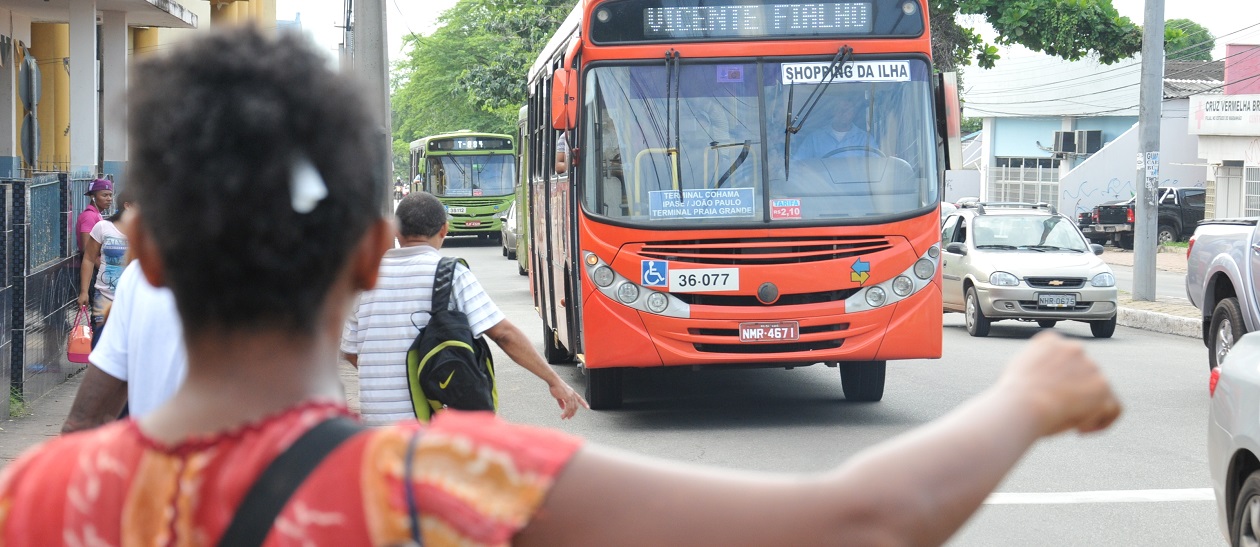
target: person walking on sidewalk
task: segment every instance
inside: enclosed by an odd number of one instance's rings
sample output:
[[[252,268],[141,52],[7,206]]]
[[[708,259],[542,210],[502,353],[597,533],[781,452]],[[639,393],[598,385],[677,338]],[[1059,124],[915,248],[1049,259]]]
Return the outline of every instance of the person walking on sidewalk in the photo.
[[[389,157],[367,99],[348,76],[334,73],[323,53],[299,34],[246,27],[199,34],[162,55],[147,56],[133,68],[129,105],[130,178],[139,204],[131,246],[148,281],[173,289],[190,357],[187,378],[171,400],[147,416],[52,439],[0,470],[0,545],[216,545],[264,469],[308,432],[347,414],[338,371],[339,333],[358,292],[375,288],[396,230],[379,206],[389,198],[379,167]],[[1082,344],[1043,332],[1016,353],[995,384],[936,421],[859,453],[828,472],[806,475],[772,475],[692,466],[611,450],[553,430],[509,424],[488,412],[442,411],[427,425],[413,420],[358,431],[326,455],[270,518],[256,526],[267,545],[655,545],[942,544],[961,527],[1037,439],[1073,430],[1091,432],[1107,428],[1120,414],[1120,404]]]
[[[406,353],[420,331],[428,322],[433,292],[434,275],[441,256],[439,252],[447,234],[447,214],[440,200],[428,192],[416,191],[403,198],[396,210],[399,248],[386,251],[379,274],[380,282],[375,289],[362,293],[343,330],[341,349],[346,359],[358,368],[361,414],[366,424],[381,425],[415,417],[407,376]],[[584,399],[559,377],[532,345],[524,333],[502,314],[467,267],[456,265],[452,287],[452,305],[466,314],[474,336],[486,335],[508,354],[511,359],[547,383],[550,392],[560,406],[564,420],[571,417],[582,407],[590,408]]]

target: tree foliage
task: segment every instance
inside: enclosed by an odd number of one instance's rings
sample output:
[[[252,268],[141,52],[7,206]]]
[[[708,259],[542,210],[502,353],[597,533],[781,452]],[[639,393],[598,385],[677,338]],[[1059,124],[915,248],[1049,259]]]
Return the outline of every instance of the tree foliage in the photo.
[[[410,35],[404,39],[408,57],[394,66],[391,96],[396,165],[406,166],[407,143],[424,136],[462,129],[513,134],[519,108],[526,100],[525,83],[528,69],[548,39],[575,5],[576,0],[460,0],[440,16],[438,29],[428,36]]]
[[[1095,56],[1102,64],[1110,64],[1129,57],[1141,50],[1141,29],[1126,17],[1120,16],[1108,0],[930,0],[930,6],[934,61],[938,70],[949,71],[971,64],[973,57],[981,67],[991,68],[999,57],[997,47],[988,43],[973,29],[957,23],[959,14],[982,15],[998,34],[995,42],[1000,45],[1019,45],[1068,60],[1078,60],[1088,55]]]
[[[1212,51],[1215,47],[1215,40],[1211,33],[1204,27],[1188,19],[1172,19],[1165,22],[1165,49],[1167,58],[1177,60],[1189,60],[1212,61]]]

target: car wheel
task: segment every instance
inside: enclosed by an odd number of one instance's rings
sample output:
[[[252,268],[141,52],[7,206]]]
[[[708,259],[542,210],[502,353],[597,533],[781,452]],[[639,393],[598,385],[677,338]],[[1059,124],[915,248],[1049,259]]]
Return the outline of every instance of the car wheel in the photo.
[[[1236,342],[1246,333],[1241,310],[1236,297],[1223,298],[1218,304],[1213,312],[1208,333],[1209,361],[1209,369],[1220,366],[1226,356]]]
[[[510,249],[506,251],[506,255],[509,260],[516,260],[517,258],[517,251],[514,249]]]
[[[507,248],[504,244],[504,246],[501,246],[501,255],[504,257],[509,257]]]
[[[1175,242],[1179,239],[1176,231],[1172,226],[1166,225],[1162,225],[1158,226],[1157,241],[1158,245],[1163,245]]]
[[[1095,338],[1110,338],[1113,336],[1117,323],[1117,316],[1114,316],[1109,319],[1105,320],[1089,321],[1091,332]]]
[[[586,369],[587,383],[584,396],[592,410],[618,409],[622,404],[623,372],[622,368],[609,368],[591,369]]]
[[[841,375],[841,383],[846,400],[856,402],[879,402],[882,398],[885,384],[886,372],[886,361],[867,361],[863,362],[840,362],[838,367]]]
[[[1058,320],[1046,319],[1040,319],[1042,320],[1037,320],[1037,324],[1042,328],[1052,328],[1056,326]]]
[[[1231,544],[1236,547],[1260,545],[1260,470],[1251,473],[1244,482],[1234,504],[1230,522],[1230,534]]]
[[[528,270],[522,265],[518,262],[518,274],[522,276],[527,276],[528,274]]]
[[[543,343],[544,349],[543,354],[549,364],[560,364],[570,362],[570,358],[566,349],[559,343],[553,330],[548,327],[544,323],[543,330]]]
[[[978,301],[975,288],[970,286],[966,292],[965,315],[966,327],[969,334],[974,337],[987,337],[990,331],[991,321],[985,317]]]

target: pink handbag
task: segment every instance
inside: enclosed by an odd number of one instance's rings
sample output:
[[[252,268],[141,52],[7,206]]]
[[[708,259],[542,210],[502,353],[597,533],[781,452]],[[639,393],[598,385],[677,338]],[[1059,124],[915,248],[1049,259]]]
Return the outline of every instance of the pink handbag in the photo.
[[[86,306],[81,306],[77,313],[74,324],[69,333],[67,347],[67,357],[70,362],[85,364],[89,362],[88,357],[91,351],[91,343],[92,335],[91,328],[87,323],[82,321],[83,317],[88,314]]]

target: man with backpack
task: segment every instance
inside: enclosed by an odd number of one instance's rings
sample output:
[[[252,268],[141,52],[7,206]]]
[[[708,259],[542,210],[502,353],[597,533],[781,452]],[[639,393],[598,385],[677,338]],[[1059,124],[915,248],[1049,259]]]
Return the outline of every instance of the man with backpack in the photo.
[[[447,232],[447,214],[441,202],[432,194],[416,191],[403,198],[396,210],[400,248],[388,250],[382,260],[377,288],[361,293],[343,329],[341,351],[349,362],[358,368],[360,391],[360,409],[364,422],[370,425],[380,425],[417,417],[407,374],[407,354],[421,329],[429,322],[433,299],[435,274],[442,257],[439,252]],[[513,360],[547,383],[551,394],[562,409],[562,418],[571,418],[580,406],[589,408],[585,400],[561,379],[536,350],[524,333],[504,316],[466,266],[457,263],[451,282],[450,307],[464,314],[474,338],[485,334]]]

